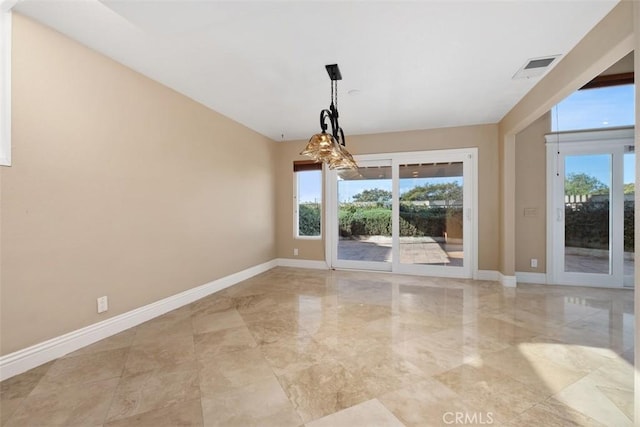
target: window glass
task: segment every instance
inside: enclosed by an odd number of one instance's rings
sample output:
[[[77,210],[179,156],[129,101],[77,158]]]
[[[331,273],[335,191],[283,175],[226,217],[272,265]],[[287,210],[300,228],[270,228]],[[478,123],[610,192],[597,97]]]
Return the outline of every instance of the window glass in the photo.
[[[315,237],[319,238],[321,235],[321,217],[322,210],[321,206],[322,196],[322,170],[308,170],[295,172],[296,190],[295,196],[296,208],[295,216],[296,226],[296,237]]]
[[[572,94],[556,105],[552,110],[552,131],[566,131],[588,129],[596,129],[635,125],[634,84],[627,85],[613,86],[580,90]]]

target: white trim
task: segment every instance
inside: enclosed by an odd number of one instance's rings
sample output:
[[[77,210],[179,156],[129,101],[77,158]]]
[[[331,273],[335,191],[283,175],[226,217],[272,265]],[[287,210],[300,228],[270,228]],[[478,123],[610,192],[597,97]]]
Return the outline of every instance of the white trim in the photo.
[[[277,258],[275,262],[277,266],[286,267],[300,268],[315,269],[321,269],[325,270],[329,269],[328,264],[324,261],[313,260],[297,259],[281,258]]]
[[[498,271],[492,270],[478,270],[476,275],[475,280],[496,281],[500,281],[500,274]]]
[[[4,380],[103,339],[118,333],[188,304],[273,268],[280,264],[276,260],[272,260],[177,294],[108,319],[51,339],[18,351],[0,357],[0,381]]]
[[[542,284],[547,284],[547,277],[546,273],[524,272],[516,272],[516,279],[518,283]]]
[[[517,284],[516,276],[508,276],[504,275],[500,273],[500,277],[499,281],[503,286],[504,287],[514,288],[518,285]]]
[[[616,128],[587,130],[549,133],[545,135],[545,140],[547,145],[551,145],[559,143],[564,144],[573,142],[580,143],[605,143],[620,142],[626,144],[634,144],[634,126],[625,126]]]
[[[11,51],[12,29],[12,14],[11,9],[16,2],[7,1],[2,3],[2,8],[0,12],[0,26],[2,29],[0,36],[0,72],[1,76],[0,83],[0,166],[11,166]]]

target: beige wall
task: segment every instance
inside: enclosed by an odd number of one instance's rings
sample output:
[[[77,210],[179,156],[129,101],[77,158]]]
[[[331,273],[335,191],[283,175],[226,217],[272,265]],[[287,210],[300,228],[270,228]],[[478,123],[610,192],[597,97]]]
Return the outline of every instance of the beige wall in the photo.
[[[514,276],[516,263],[516,201],[515,188],[516,172],[515,149],[515,135],[522,131],[547,112],[557,103],[618,61],[634,49],[633,1],[621,1],[568,53],[562,57],[559,63],[503,117],[499,124],[500,175],[500,219],[500,272],[506,276]]]
[[[497,125],[480,125],[451,128],[368,135],[347,135],[347,148],[353,155],[392,152],[403,152],[478,147],[479,151],[478,167],[479,171],[479,243],[478,264],[480,270],[496,270],[498,266],[498,196],[497,192],[498,178],[498,148],[497,144],[498,130]],[[293,239],[293,182],[292,161],[304,158],[298,154],[304,148],[306,141],[278,142],[277,153],[278,158],[277,195],[277,229],[278,257],[293,258],[293,248],[299,248],[299,259],[324,260],[323,241],[313,241]]]
[[[13,58],[13,167],[0,168],[1,184],[1,354],[6,354],[275,258],[275,221],[274,152],[276,143],[127,68],[21,16],[14,13]],[[96,297],[109,296],[110,311],[101,315],[96,314]]]
[[[542,273],[546,272],[546,149],[544,135],[550,132],[551,127],[550,114],[545,114],[516,136],[515,149],[515,228],[516,249],[515,268],[517,272],[533,272]],[[538,259],[538,267],[532,269],[529,262],[533,258]]]

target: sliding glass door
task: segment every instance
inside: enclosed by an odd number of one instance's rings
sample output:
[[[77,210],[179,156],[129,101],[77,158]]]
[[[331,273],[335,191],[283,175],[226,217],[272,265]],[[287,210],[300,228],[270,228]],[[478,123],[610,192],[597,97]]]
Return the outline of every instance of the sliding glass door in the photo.
[[[475,239],[475,192],[476,149],[410,153],[396,153],[355,157],[360,168],[356,171],[332,171],[328,176],[329,202],[328,213],[329,217],[328,248],[332,266],[338,268],[383,270],[403,273],[458,277],[471,277],[476,270]]]

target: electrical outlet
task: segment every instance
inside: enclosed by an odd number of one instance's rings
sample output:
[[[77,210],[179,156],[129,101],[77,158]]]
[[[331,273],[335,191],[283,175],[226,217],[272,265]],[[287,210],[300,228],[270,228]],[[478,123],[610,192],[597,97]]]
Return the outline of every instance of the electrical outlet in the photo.
[[[106,312],[108,309],[108,300],[107,296],[102,296],[97,299],[97,312],[100,313]]]
[[[537,268],[538,266],[538,260],[534,258],[532,258],[530,262],[531,269],[532,268]]]
[[[298,256],[299,253],[298,248],[294,248],[293,250],[293,254],[294,256]]]

